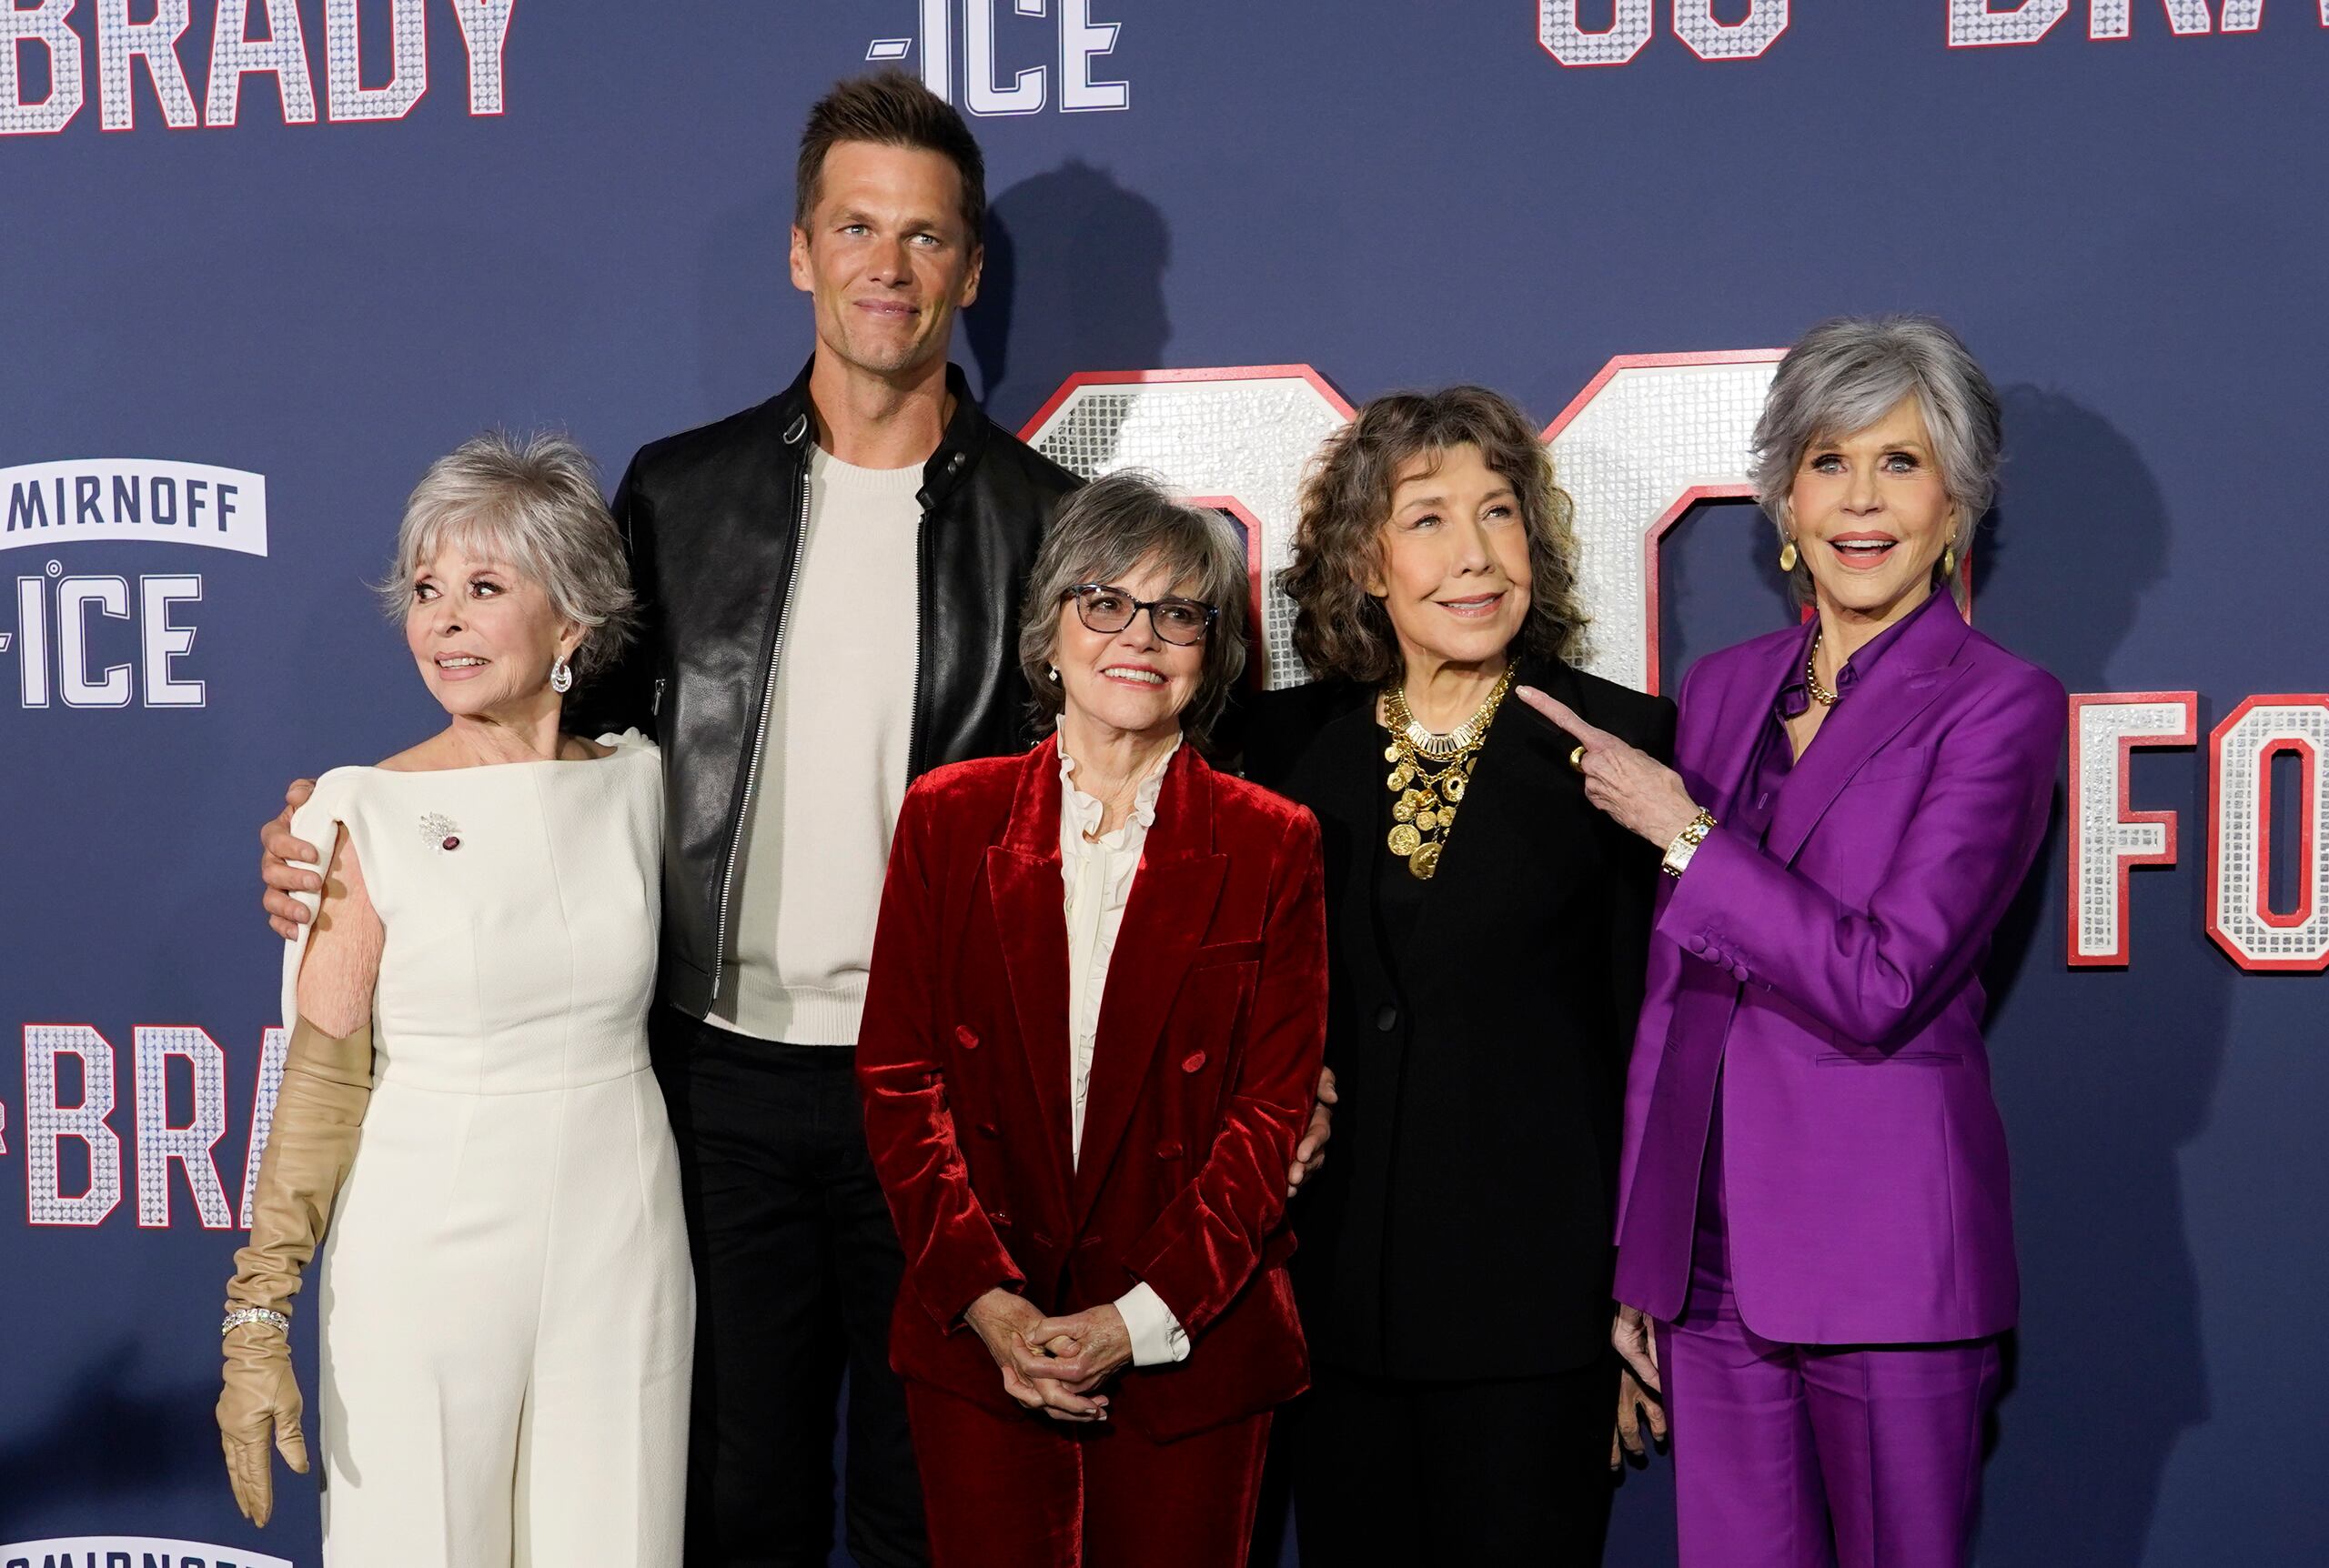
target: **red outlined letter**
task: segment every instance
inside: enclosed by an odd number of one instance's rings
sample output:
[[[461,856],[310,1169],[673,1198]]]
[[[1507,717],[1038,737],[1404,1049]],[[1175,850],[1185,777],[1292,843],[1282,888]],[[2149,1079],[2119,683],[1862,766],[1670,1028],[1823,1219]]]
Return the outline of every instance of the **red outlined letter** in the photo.
[[[362,85],[361,33],[358,0],[326,0],[328,113],[333,122],[402,119],[426,93],[428,83],[427,21],[423,0],[392,0],[390,17],[392,75],[383,86],[368,89]]]
[[[113,1211],[121,1198],[121,1142],[106,1121],[115,1106],[115,1051],[93,1026],[30,1024],[24,1027],[25,1171],[28,1222],[35,1225],[96,1226]],[[88,1184],[81,1193],[68,1196],[60,1191],[59,1144],[69,1138],[82,1142],[87,1151]],[[83,1088],[81,1101],[70,1107],[58,1104],[57,1058],[72,1054],[79,1062]]]
[[[1565,67],[1619,65],[1631,62],[1648,43],[1654,29],[1654,0],[1614,0],[1612,25],[1605,30],[1588,31],[1580,25],[1578,15],[1580,0],[1538,0],[1538,44]]]
[[[2128,912],[2131,869],[2137,866],[2173,866],[2179,851],[2176,812],[2129,810],[2131,757],[2134,748],[2192,746],[2197,741],[2197,693],[2192,692],[2074,694],[2070,698],[2068,786],[2066,804],[2068,856],[2066,960],[2072,967],[2125,966],[2129,961]]]
[[[1235,514],[1246,529],[1261,630],[1253,646],[1265,689],[1296,685],[1308,678],[1292,648],[1293,606],[1276,588],[1276,576],[1290,561],[1301,468],[1322,441],[1353,416],[1351,406],[1309,366],[1287,366],[1086,373],[1073,376],[1026,424],[1021,437],[1054,460],[1086,477],[1132,467],[1153,469],[1172,487]]]
[[[1558,481],[1575,501],[1580,593],[1594,623],[1586,667],[1596,674],[1649,693],[1660,690],[1658,541],[1689,508],[1704,499],[1752,496],[1748,470],[1751,436],[1781,349],[1617,357],[1610,361],[1545,430]]]
[[[220,0],[209,61],[206,121],[210,127],[231,126],[237,123],[243,76],[255,72],[275,75],[283,117],[286,124],[311,125],[317,118],[316,100],[297,0],[262,0],[268,19],[269,37],[252,41],[247,35],[249,0]]]
[[[2210,936],[2243,970],[2317,972],[2329,967],[2329,902],[2322,897],[2324,879],[2329,877],[2329,794],[2324,791],[2320,759],[2329,748],[2329,693],[2249,697],[2210,736],[2207,926]],[[2272,759],[2285,752],[2301,758],[2296,900],[2293,910],[2280,914],[2270,908],[2267,874],[2270,850]]]
[[[1789,25],[1789,0],[1751,0],[1747,16],[1735,23],[1722,23],[1714,16],[1714,0],[1674,0],[1672,21],[1676,35],[1700,60],[1723,61],[1756,58],[1765,54]]]
[[[41,0],[33,9],[17,9],[13,3],[0,5],[0,135],[54,134],[65,129],[84,104],[83,45],[67,22],[76,0]],[[24,99],[19,52],[25,45],[40,45],[47,55],[50,88],[45,100],[28,105]]]
[[[139,1225],[143,1228],[167,1228],[171,1218],[170,1164],[182,1166],[205,1230],[228,1229],[233,1223],[213,1154],[226,1126],[225,1056],[217,1043],[199,1027],[137,1027],[133,1030]],[[171,1059],[184,1060],[192,1068],[193,1119],[185,1126],[171,1125],[167,1113],[167,1065]]]
[[[99,71],[101,126],[107,131],[126,131],[135,128],[133,62],[144,59],[169,127],[192,128],[197,125],[197,108],[176,48],[190,24],[189,0],[156,0],[152,20],[136,25],[128,19],[129,0],[95,0]]]
[[[2035,44],[2049,32],[2067,15],[2071,0],[2025,0],[2011,9],[1995,10],[1990,0],[1951,0],[1947,40],[1949,47],[1959,48]]]

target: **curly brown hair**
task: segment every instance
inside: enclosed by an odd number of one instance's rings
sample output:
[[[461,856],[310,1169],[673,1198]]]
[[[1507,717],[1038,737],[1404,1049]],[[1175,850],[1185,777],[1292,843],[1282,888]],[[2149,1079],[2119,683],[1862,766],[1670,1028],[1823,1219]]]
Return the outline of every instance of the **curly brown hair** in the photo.
[[[1323,445],[1304,476],[1293,559],[1280,584],[1298,608],[1292,638],[1297,653],[1315,676],[1376,685],[1396,677],[1405,665],[1389,615],[1363,585],[1381,560],[1382,533],[1400,469],[1411,461],[1469,444],[1478,449],[1486,465],[1513,486],[1527,527],[1531,576],[1529,608],[1510,653],[1569,662],[1580,654],[1588,617],[1579,602],[1572,502],[1556,483],[1548,453],[1525,414],[1502,395],[1479,386],[1461,385],[1431,393],[1396,393],[1372,399]]]

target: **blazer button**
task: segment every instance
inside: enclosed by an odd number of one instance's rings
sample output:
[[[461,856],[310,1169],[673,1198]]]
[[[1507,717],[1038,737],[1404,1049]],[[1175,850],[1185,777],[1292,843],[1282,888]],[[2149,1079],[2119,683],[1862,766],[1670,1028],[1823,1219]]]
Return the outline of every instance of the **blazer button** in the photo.
[[[1102,1246],[1104,1239],[1096,1235],[1089,1235],[1080,1239],[1075,1244],[1078,1251],[1091,1251]]]
[[[981,1043],[978,1034],[966,1025],[957,1025],[954,1033],[959,1044],[965,1050],[976,1050]]]
[[[1399,1020],[1398,1009],[1394,1005],[1386,1003],[1380,1008],[1376,1015],[1375,1023],[1378,1031],[1388,1033],[1396,1029]]]
[[[1158,1143],[1155,1148],[1155,1155],[1161,1159],[1173,1159],[1180,1157],[1184,1151],[1184,1147],[1179,1141],[1168,1140]]]
[[[1011,1215],[1004,1210],[991,1211],[989,1216],[991,1223],[999,1228],[1008,1228],[1013,1222]]]
[[[982,1136],[991,1139],[1000,1139],[999,1128],[992,1122],[979,1122],[976,1130]]]
[[[1207,1059],[1205,1051],[1201,1050],[1192,1052],[1181,1061],[1181,1070],[1185,1073],[1195,1073],[1203,1068]]]

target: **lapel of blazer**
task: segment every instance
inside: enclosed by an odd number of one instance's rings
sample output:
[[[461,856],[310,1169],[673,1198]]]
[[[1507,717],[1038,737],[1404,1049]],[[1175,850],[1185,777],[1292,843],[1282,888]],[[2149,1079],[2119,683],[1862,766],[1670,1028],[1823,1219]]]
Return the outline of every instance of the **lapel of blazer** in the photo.
[[[1056,737],[1030,752],[1020,779],[1003,842],[985,850],[988,890],[1031,1094],[1039,1110],[1044,1143],[1063,1198],[1068,1193],[1073,1164],[1069,1139],[1069,970],[1059,839],[1061,809]]]
[[[1895,737],[1963,671],[1952,662],[1971,630],[1952,605],[1937,605],[1909,627],[1848,699],[1837,704],[1799,760],[1780,796],[1768,839],[1768,850],[1784,863],[1791,861],[1843,787],[1874,754]]]
[[[1738,674],[1715,696],[1717,710],[1705,780],[1714,792],[1711,809],[1722,819],[1732,815],[1748,783],[1747,776],[1763,725],[1768,724],[1781,687],[1804,657],[1809,631],[1774,638],[1769,648],[1742,661]]]
[[[1225,876],[1228,859],[1214,851],[1214,774],[1185,743],[1168,768],[1111,960],[1101,1006],[1074,1187],[1074,1221],[1080,1227],[1088,1214],[1141,1094],[1166,1017],[1210,920]],[[1064,1094],[1067,1070],[1064,1057],[1057,1073]]]
[[[1396,969],[1410,999],[1427,988],[1451,981],[1466,984],[1477,963],[1465,950],[1469,920],[1435,917],[1433,910],[1454,909],[1504,910],[1515,902],[1517,879],[1554,872],[1558,868],[1516,861],[1516,845],[1546,836],[1545,819],[1557,819],[1574,838],[1556,834],[1553,841],[1583,844],[1593,831],[1596,815],[1585,799],[1582,779],[1566,764],[1573,741],[1514,698],[1507,698],[1492,725],[1426,896],[1423,913]],[[1564,663],[1527,659],[1516,671],[1516,681],[1547,692],[1591,720],[1580,686]],[[1384,779],[1374,777],[1373,789],[1384,791]],[[1373,835],[1381,843],[1380,817]]]

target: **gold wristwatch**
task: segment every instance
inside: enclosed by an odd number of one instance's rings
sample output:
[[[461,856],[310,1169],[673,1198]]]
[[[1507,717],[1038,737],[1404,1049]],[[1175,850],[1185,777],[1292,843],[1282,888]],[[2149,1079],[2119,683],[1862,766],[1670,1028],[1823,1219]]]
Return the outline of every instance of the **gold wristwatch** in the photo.
[[[1701,809],[1689,824],[1685,826],[1667,848],[1662,861],[1662,868],[1669,876],[1680,878],[1699,848],[1718,821],[1709,811]]]

